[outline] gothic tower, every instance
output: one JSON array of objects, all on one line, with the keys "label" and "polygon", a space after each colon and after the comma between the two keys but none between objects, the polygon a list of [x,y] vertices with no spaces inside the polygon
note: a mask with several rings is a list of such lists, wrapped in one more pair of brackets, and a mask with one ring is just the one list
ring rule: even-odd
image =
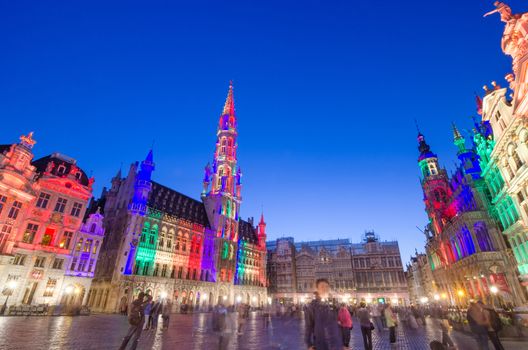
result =
[{"label": "gothic tower", "polygon": [[449,184],[449,180],[445,170],[439,167],[437,155],[430,151],[430,147],[426,142],[423,135],[419,132],[418,137],[420,155],[418,161],[422,177],[421,183],[424,194],[424,201],[429,218],[436,234],[441,234],[444,224],[454,215],[449,205],[451,194],[451,190]]},{"label": "gothic tower", "polygon": [[242,174],[240,169],[237,165],[237,122],[235,111],[233,92],[233,86],[231,82],[223,111],[219,120],[217,131],[217,138],[212,169],[208,164],[205,170],[204,185],[202,196],[210,223],[215,232],[216,237],[223,238],[236,243],[238,239],[238,224],[241,199],[241,178]]}]

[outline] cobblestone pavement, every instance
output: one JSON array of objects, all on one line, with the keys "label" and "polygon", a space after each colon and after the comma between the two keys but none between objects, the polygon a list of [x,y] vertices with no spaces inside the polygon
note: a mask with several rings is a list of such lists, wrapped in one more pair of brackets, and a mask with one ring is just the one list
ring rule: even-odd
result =
[{"label": "cobblestone pavement", "polygon": [[[76,317],[0,317],[0,349],[59,349],[92,350],[117,349],[128,327],[126,317],[118,315],[93,315]],[[210,333],[210,314],[185,315],[175,314],[171,318],[169,331],[144,331],[138,349],[181,349],[185,350],[216,349],[216,337]],[[245,326],[244,335],[232,338],[231,349],[235,350],[286,349],[290,350],[305,349],[303,342],[304,320],[297,318],[273,318],[271,327],[266,330],[263,326],[263,319],[254,312]],[[416,350],[429,349],[428,344],[431,340],[440,339],[440,331],[430,319],[427,326],[416,330],[411,330],[402,326],[397,329],[398,346],[391,348]],[[452,337],[460,350],[477,349],[475,342],[469,335],[452,331]],[[374,330],[373,339],[374,349],[391,349],[388,340],[388,331],[384,331],[380,334]],[[351,349],[364,349],[359,328],[355,326],[352,332]],[[511,341],[504,341],[505,349],[528,349],[527,343]]]}]

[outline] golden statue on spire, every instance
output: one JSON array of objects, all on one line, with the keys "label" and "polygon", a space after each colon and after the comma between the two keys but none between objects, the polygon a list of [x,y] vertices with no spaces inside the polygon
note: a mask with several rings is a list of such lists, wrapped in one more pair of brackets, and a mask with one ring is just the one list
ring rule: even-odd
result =
[{"label": "golden statue on spire", "polygon": [[36,142],[33,138],[33,131],[32,131],[27,134],[29,135],[24,135],[20,136],[21,143],[25,146],[29,148],[32,148],[36,143]]}]

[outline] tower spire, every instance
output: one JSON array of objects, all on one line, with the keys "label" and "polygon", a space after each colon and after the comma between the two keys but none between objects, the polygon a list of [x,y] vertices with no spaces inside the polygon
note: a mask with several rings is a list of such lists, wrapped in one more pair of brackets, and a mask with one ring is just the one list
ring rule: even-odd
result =
[{"label": "tower spire", "polygon": [[227,95],[223,110],[223,115],[227,115],[234,116],[235,112],[234,100],[233,91],[233,82],[231,79],[229,86],[228,95]]}]

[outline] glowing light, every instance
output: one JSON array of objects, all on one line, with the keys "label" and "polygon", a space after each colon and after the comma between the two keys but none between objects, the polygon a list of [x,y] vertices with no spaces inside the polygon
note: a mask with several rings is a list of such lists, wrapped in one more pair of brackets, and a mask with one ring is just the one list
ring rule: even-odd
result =
[{"label": "glowing light", "polygon": [[447,293],[442,293],[441,296],[442,299],[447,299]]},{"label": "glowing light", "polygon": [[227,296],[223,296],[223,300],[227,300]]},{"label": "glowing light", "polygon": [[300,300],[301,303],[305,303],[305,298],[303,297],[301,297]]},{"label": "glowing light", "polygon": [[420,300],[421,303],[424,304],[428,302],[429,300],[429,298],[427,297],[422,297]]},{"label": "glowing light", "polygon": [[496,294],[498,293],[498,289],[497,287],[493,285],[493,286],[490,287],[490,290],[492,294]]},{"label": "glowing light", "polygon": [[437,294],[434,295],[434,300],[436,301],[440,300],[440,296]]},{"label": "glowing light", "polygon": [[367,305],[368,304],[372,303],[372,298],[367,298],[366,301]]},{"label": "glowing light", "polygon": [[203,300],[207,300],[207,294],[204,294],[202,298]]},{"label": "glowing light", "polygon": [[258,301],[257,300],[257,299],[254,295],[252,298],[253,303],[254,302]]},{"label": "glowing light", "polygon": [[169,294],[165,291],[163,291],[160,293],[160,297],[163,299],[166,299],[168,295]]},{"label": "glowing light", "polygon": [[17,282],[13,280],[9,281],[7,284],[8,288],[12,290],[16,288],[17,284]]},{"label": "glowing light", "polygon": [[67,286],[65,289],[65,293],[67,294],[71,294],[73,291],[74,290],[72,286]]},{"label": "glowing light", "polygon": [[239,294],[236,298],[236,301],[240,303],[242,300],[242,298]]},{"label": "glowing light", "polygon": [[466,293],[462,290],[458,290],[457,293],[457,294],[459,297],[463,297],[465,294]]},{"label": "glowing light", "polygon": [[272,298],[270,297],[267,298],[268,304],[272,305],[271,304],[272,302]]}]

